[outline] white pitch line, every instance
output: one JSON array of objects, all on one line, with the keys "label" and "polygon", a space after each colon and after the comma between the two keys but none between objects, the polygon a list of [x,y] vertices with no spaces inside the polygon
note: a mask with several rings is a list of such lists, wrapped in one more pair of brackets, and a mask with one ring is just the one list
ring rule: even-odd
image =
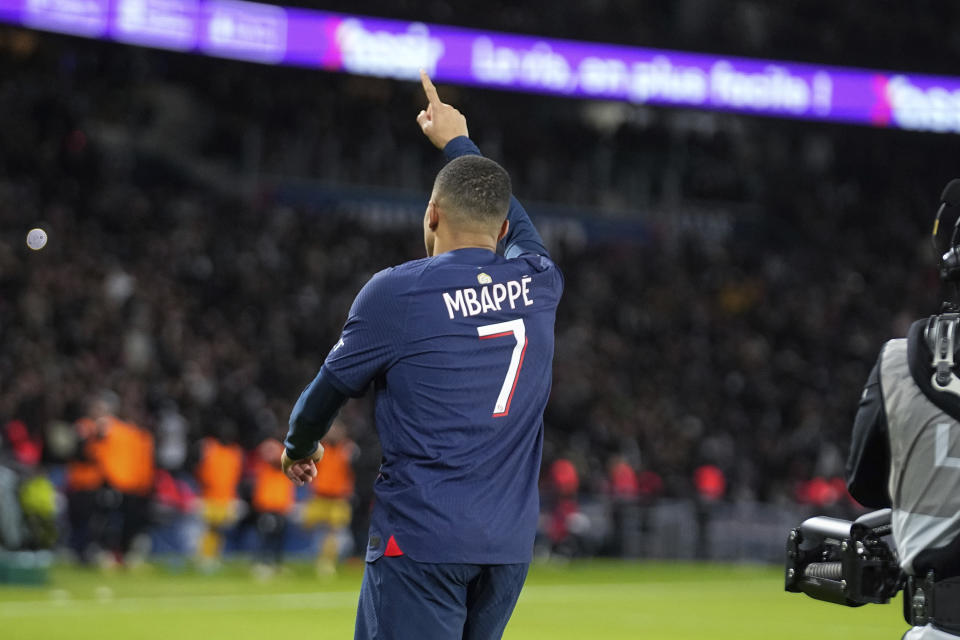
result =
[{"label": "white pitch line", "polygon": [[[144,597],[74,598],[15,601],[0,603],[0,618],[66,614],[72,615],[83,614],[101,615],[106,612],[114,613],[152,611],[269,611],[286,610],[356,608],[359,591],[335,591],[331,592],[313,592],[223,595],[219,594]],[[675,583],[648,583],[613,583],[550,585],[533,585],[525,587],[521,595],[521,601],[533,603],[563,600],[575,594],[579,602],[585,599],[605,599],[626,589],[661,589]]]},{"label": "white pitch line", "polygon": [[110,599],[85,598],[81,599],[40,600],[0,603],[0,618],[7,617],[87,613],[98,615],[105,613],[156,611],[253,611],[350,608],[356,606],[357,592],[318,592],[313,593],[246,594],[138,597],[117,597]]}]

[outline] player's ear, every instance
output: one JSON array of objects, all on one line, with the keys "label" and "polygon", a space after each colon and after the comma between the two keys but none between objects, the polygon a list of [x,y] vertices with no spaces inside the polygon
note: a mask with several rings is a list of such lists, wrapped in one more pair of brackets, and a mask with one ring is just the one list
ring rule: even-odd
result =
[{"label": "player's ear", "polygon": [[435,232],[439,224],[439,210],[435,202],[431,200],[428,205],[426,214],[427,216],[427,225],[430,230]]},{"label": "player's ear", "polygon": [[502,240],[506,235],[509,229],[509,219],[504,219],[497,237],[498,242]]}]

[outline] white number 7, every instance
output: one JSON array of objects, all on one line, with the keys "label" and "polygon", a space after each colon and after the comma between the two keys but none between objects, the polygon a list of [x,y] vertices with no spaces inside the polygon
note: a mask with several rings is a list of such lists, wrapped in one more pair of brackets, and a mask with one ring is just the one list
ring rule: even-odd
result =
[{"label": "white number 7", "polygon": [[523,363],[523,359],[527,343],[525,332],[525,327],[523,319],[516,319],[510,321],[476,327],[481,340],[486,339],[503,337],[513,334],[516,340],[516,344],[512,352],[510,363],[499,395],[494,408],[493,417],[503,417],[508,415],[510,406],[518,375]]}]

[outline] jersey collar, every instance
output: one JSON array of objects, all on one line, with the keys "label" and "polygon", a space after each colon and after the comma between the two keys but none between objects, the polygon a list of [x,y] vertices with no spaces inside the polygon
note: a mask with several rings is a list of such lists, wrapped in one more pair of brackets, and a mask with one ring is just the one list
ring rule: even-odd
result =
[{"label": "jersey collar", "polygon": [[497,261],[499,257],[496,253],[484,248],[462,248],[446,252],[435,258],[438,260],[448,262],[464,264],[481,265],[491,264]]}]

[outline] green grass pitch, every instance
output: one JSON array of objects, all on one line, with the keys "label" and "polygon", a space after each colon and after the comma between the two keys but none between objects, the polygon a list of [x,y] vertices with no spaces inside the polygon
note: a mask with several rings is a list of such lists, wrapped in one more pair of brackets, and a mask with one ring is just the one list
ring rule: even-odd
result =
[{"label": "green grass pitch", "polygon": [[[853,609],[815,601],[803,595],[783,593],[781,569],[763,566],[599,561],[585,561],[563,565],[535,564],[504,638],[519,640],[581,640],[585,638],[664,640],[792,640],[850,640],[899,636],[907,628],[900,615],[900,599],[884,606],[874,605]],[[107,573],[57,566],[48,585],[40,587],[0,586],[0,636],[6,640],[100,640],[123,639],[156,640],[259,640],[284,637],[327,639],[351,638],[362,565],[350,565],[334,578],[317,579],[308,565],[294,565],[267,581],[254,580],[245,564],[234,564],[213,575],[155,567]]]}]

